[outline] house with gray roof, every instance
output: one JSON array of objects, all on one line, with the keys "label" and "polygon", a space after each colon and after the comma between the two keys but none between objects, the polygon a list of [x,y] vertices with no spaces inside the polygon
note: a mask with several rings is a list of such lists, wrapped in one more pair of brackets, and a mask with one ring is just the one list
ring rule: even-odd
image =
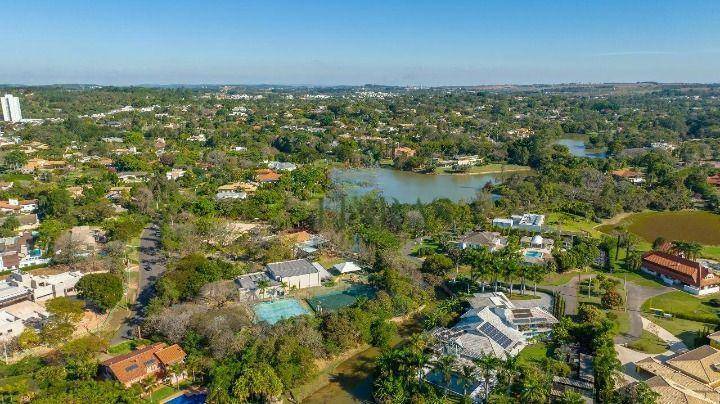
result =
[{"label": "house with gray roof", "polygon": [[321,275],[319,270],[309,261],[305,259],[294,260],[270,263],[266,267],[267,271],[271,278],[278,282],[285,284],[289,288],[294,287],[298,289],[319,286],[321,285]]},{"label": "house with gray roof", "polygon": [[276,297],[282,295],[284,291],[281,283],[273,279],[265,272],[255,272],[242,275],[237,277],[234,282],[238,290],[240,297],[247,300],[257,300],[272,297]]}]

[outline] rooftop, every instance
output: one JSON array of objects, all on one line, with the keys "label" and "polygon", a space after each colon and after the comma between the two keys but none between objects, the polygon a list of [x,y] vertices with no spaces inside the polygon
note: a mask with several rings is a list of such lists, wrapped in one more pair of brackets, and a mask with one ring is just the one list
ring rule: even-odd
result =
[{"label": "rooftop", "polygon": [[283,278],[318,273],[318,270],[308,260],[302,259],[271,263],[267,264],[267,269],[271,272],[273,276]]}]

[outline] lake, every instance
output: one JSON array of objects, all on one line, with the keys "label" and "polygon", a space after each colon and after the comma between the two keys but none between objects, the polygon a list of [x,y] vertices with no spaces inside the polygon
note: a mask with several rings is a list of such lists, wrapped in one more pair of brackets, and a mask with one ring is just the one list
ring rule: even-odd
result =
[{"label": "lake", "polygon": [[401,203],[415,203],[418,199],[425,204],[440,198],[447,198],[456,202],[461,200],[470,201],[476,197],[477,192],[488,183],[495,184],[499,183],[513,174],[522,174],[522,172],[492,173],[486,174],[466,174],[444,175],[422,174],[386,168],[361,168],[357,169],[333,169],[330,174],[331,180],[340,186],[349,196],[361,196],[372,191],[379,191],[389,202],[396,200]]},{"label": "lake", "polygon": [[570,153],[574,156],[579,157],[602,158],[606,158],[606,153],[605,149],[591,149],[586,147],[587,137],[585,136],[578,135],[576,136],[568,136],[557,140],[552,143],[568,147]]}]

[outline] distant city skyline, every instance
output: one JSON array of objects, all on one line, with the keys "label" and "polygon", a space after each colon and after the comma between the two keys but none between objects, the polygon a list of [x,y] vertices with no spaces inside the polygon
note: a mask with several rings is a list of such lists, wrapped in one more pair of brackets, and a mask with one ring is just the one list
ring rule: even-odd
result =
[{"label": "distant city skyline", "polygon": [[206,3],[181,0],[137,1],[42,0],[30,2],[7,2],[2,9],[7,17],[3,23],[3,60],[0,64],[0,84],[50,84],[77,83],[107,85],[158,84],[215,84],[340,85],[463,86],[499,84],[634,82],[642,81],[720,83],[720,1],[612,0],[590,4],[574,1],[395,1],[214,1]]}]

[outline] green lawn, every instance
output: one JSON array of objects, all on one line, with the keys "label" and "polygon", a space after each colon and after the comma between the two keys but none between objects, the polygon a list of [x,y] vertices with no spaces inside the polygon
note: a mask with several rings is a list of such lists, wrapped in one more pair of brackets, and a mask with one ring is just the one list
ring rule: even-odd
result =
[{"label": "green lawn", "polygon": [[548,357],[548,348],[545,343],[539,342],[526,346],[518,355],[518,360],[525,363],[539,361],[544,358]]},{"label": "green lawn", "polygon": [[546,215],[546,224],[561,230],[573,232],[578,232],[582,233],[585,232],[595,237],[599,237],[602,233],[596,229],[598,223],[592,221],[582,217],[562,212],[552,212]]},{"label": "green lawn", "polygon": [[643,352],[651,354],[658,354],[667,351],[667,344],[662,340],[655,335],[647,331],[643,330],[642,334],[640,338],[632,342],[627,344],[627,347],[634,350]]},{"label": "green lawn", "polygon": [[573,277],[577,277],[579,272],[577,271],[568,271],[570,272],[558,273],[551,273],[546,276],[538,285],[547,286],[558,286],[563,285],[569,282]]},{"label": "green lawn", "polygon": [[[526,166],[510,164],[493,163],[480,166],[474,166],[470,167],[462,173],[469,174],[477,174],[500,173],[518,172],[525,171],[531,171],[530,167]],[[434,170],[436,174],[440,174],[449,173],[448,169],[442,167],[438,167]]]},{"label": "green lawn", "polygon": [[151,343],[152,341],[142,339],[144,340],[131,340],[125,341],[119,344],[117,344],[108,348],[108,354],[119,355],[127,353],[135,349],[140,345],[146,345]]},{"label": "green lawn", "polygon": [[642,306],[643,311],[650,312],[650,308],[660,309],[668,313],[692,316],[694,320],[711,322],[718,320],[718,315],[720,308],[713,307],[707,302],[711,299],[718,298],[718,296],[700,297],[696,297],[685,292],[679,291],[673,291],[648,299]]},{"label": "green lawn", "polygon": [[712,332],[715,328],[715,324],[709,324],[693,321],[677,318],[669,318],[669,319],[653,316],[648,316],[649,319],[659,326],[665,329],[680,339],[691,349],[696,347],[696,341],[697,333],[708,330]]},{"label": "green lawn", "polygon": [[164,385],[163,386],[154,391],[149,398],[150,403],[159,403],[163,400],[179,392],[180,391],[170,386]]},{"label": "green lawn", "polygon": [[630,329],[630,322],[629,313],[625,311],[621,310],[613,310],[608,313],[609,317],[614,320],[617,326],[617,332],[621,335],[625,335],[629,333]]}]

